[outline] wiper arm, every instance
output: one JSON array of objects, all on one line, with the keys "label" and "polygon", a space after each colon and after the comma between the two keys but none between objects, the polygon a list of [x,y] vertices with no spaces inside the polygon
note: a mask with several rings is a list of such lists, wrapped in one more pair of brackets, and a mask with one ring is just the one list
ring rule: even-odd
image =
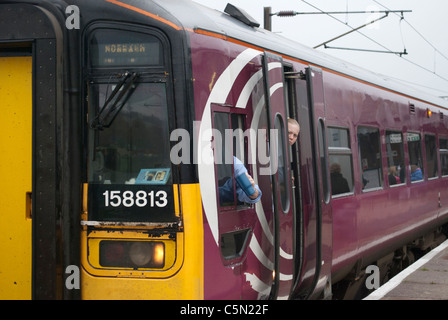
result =
[{"label": "wiper arm", "polygon": [[[110,127],[116,117],[126,102],[130,95],[130,91],[135,81],[138,76],[138,74],[134,72],[132,74],[127,71],[124,75],[123,79],[119,82],[105,102],[103,106],[91,123],[90,126],[92,129],[99,130]],[[114,101],[111,105],[111,103],[114,99]]]}]

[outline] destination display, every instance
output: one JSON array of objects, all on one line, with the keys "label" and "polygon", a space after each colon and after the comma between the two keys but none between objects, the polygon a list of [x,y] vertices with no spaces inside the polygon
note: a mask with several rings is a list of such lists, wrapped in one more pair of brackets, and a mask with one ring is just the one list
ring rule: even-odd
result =
[{"label": "destination display", "polygon": [[111,30],[97,30],[91,38],[90,43],[90,65],[97,68],[102,67],[147,66],[162,65],[161,45],[160,41],[155,37],[149,35],[137,33],[115,31],[111,34]]}]

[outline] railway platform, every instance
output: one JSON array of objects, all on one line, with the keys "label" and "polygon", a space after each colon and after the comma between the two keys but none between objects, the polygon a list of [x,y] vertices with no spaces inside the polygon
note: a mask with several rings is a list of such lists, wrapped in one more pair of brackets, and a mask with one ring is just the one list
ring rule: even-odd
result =
[{"label": "railway platform", "polygon": [[446,241],[418,260],[413,264],[398,274],[382,286],[373,292],[363,300],[448,300],[448,239]]}]

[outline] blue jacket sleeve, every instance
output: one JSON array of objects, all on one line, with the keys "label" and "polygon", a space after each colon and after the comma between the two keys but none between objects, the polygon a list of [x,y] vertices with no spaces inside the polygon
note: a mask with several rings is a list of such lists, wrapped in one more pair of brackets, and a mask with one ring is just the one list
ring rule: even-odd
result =
[{"label": "blue jacket sleeve", "polygon": [[[256,199],[252,199],[247,196],[245,192],[236,184],[236,191],[238,199],[241,202],[250,203],[252,204],[257,202],[261,199],[262,193],[258,185],[255,185],[255,187],[258,191],[259,195]],[[247,170],[244,165],[239,159],[234,156],[234,170],[235,176],[238,176],[243,173],[247,172]]]},{"label": "blue jacket sleeve", "polygon": [[257,198],[256,199],[252,199],[248,197],[244,191],[237,185],[236,189],[238,200],[241,202],[250,203],[252,204],[257,202],[261,199],[262,193],[258,185],[255,185],[255,188],[258,190],[259,194]]}]

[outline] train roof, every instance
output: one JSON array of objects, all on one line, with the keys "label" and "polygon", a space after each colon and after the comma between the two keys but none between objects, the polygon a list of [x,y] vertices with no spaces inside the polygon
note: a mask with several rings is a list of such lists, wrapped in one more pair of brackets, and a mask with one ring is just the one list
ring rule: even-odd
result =
[{"label": "train roof", "polygon": [[[109,19],[113,17],[117,20],[124,20],[123,8],[131,9],[127,12],[129,18],[138,23],[147,23],[148,16],[158,19],[171,26],[186,30],[192,30],[201,29],[236,39],[262,49],[284,55],[322,68],[340,73],[404,95],[442,108],[448,111],[448,101],[425,92],[405,85],[384,75],[365,69],[306,46],[292,40],[266,30],[260,27],[249,26],[228,14],[202,5],[190,0],[65,0],[69,2],[80,6],[85,20]],[[46,0],[53,2],[58,2],[61,0]]]},{"label": "train roof", "polygon": [[232,17],[228,14],[202,5],[190,0],[153,0],[159,5],[172,14],[182,25],[182,27],[189,29],[202,29],[240,40],[268,50],[277,52],[306,62],[315,65],[338,72],[405,95],[420,100],[448,109],[448,101],[425,92],[404,85],[388,77],[363,68],[321,52],[266,30],[260,27],[252,27]]}]

